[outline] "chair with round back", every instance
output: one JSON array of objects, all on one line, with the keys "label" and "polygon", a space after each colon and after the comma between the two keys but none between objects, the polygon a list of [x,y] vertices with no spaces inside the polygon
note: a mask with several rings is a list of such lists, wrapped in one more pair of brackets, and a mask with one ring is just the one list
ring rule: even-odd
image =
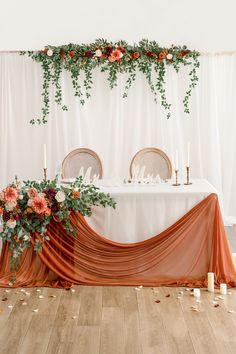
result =
[{"label": "chair with round back", "polygon": [[135,154],[131,162],[130,167],[130,171],[131,179],[134,174],[134,171],[135,167],[139,166],[140,170],[143,166],[145,166],[144,177],[147,177],[147,175],[151,175],[155,176],[159,174],[160,178],[164,180],[169,179],[171,178],[172,172],[172,167],[171,162],[167,155],[161,150],[157,148],[151,147],[150,148],[146,148],[142,149]]},{"label": "chair with round back", "polygon": [[62,178],[77,178],[83,166],[83,168],[85,173],[91,166],[91,176],[98,175],[100,179],[101,177],[102,179],[103,171],[102,164],[100,159],[98,155],[92,150],[87,148],[77,148],[69,153],[64,159],[62,163]]}]

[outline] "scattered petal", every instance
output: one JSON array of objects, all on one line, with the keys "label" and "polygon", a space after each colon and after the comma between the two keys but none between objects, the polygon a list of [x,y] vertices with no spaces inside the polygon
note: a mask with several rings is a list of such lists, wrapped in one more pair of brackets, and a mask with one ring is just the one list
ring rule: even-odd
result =
[{"label": "scattered petal", "polygon": [[164,296],[168,298],[172,295],[168,294],[166,295]]},{"label": "scattered petal", "polygon": [[156,300],[155,303],[160,303],[161,301],[160,300]]},{"label": "scattered petal", "polygon": [[30,296],[30,292],[25,292],[25,295]]},{"label": "scattered petal", "polygon": [[45,297],[43,295],[39,295],[38,298],[41,299]]},{"label": "scattered petal", "polygon": [[71,292],[75,292],[75,289],[71,288],[71,290],[70,288]]},{"label": "scattered petal", "polygon": [[23,298],[18,299],[21,301],[22,301],[26,300]]},{"label": "scattered petal", "polygon": [[72,316],[72,319],[76,319],[78,317],[76,316]]},{"label": "scattered petal", "polygon": [[230,295],[233,293],[229,291],[227,294]]},{"label": "scattered petal", "polygon": [[202,300],[198,299],[197,298],[196,303],[201,303],[201,301]]},{"label": "scattered petal", "polygon": [[218,301],[218,297],[216,297],[215,296],[214,301]]},{"label": "scattered petal", "polygon": [[199,312],[199,309],[197,308],[192,308],[192,311]]},{"label": "scattered petal", "polygon": [[185,293],[183,291],[179,291],[179,294],[183,295]]},{"label": "scattered petal", "polygon": [[218,295],[218,299],[223,300],[224,300],[224,297],[220,295],[219,297]]},{"label": "scattered petal", "polygon": [[54,298],[56,298],[56,295],[49,295],[49,297]]},{"label": "scattered petal", "polygon": [[20,292],[24,292],[25,294],[25,290],[23,289],[21,289]]},{"label": "scattered petal", "polygon": [[177,299],[182,299],[182,296],[177,296]]},{"label": "scattered petal", "polygon": [[9,286],[13,286],[13,283],[11,282],[8,283]]},{"label": "scattered petal", "polygon": [[23,303],[22,301],[22,306],[26,306],[27,304],[28,303],[24,301]]},{"label": "scattered petal", "polygon": [[228,310],[228,313],[235,313],[235,311],[233,310]]},{"label": "scattered petal", "polygon": [[11,309],[13,308],[13,305],[8,305],[8,308]]},{"label": "scattered petal", "polygon": [[141,289],[144,287],[141,285],[139,286],[137,287]]},{"label": "scattered petal", "polygon": [[214,301],[216,300],[212,301],[212,304],[218,304],[218,301]]},{"label": "scattered petal", "polygon": [[31,311],[37,313],[39,310],[40,309],[35,309]]},{"label": "scattered petal", "polygon": [[2,298],[2,301],[7,301],[8,299],[9,298],[6,297]]},{"label": "scattered petal", "polygon": [[10,293],[12,291],[10,289],[6,289],[5,291],[6,293]]},{"label": "scattered petal", "polygon": [[220,306],[219,304],[215,304],[214,307],[216,307],[216,308]]},{"label": "scattered petal", "polygon": [[19,294],[21,292],[17,291],[16,290],[15,294]]},{"label": "scattered petal", "polygon": [[141,289],[137,287],[135,287],[136,292],[137,291],[140,291]]},{"label": "scattered petal", "polygon": [[185,291],[190,291],[190,289],[188,288],[186,288]]},{"label": "scattered petal", "polygon": [[36,292],[41,292],[41,289],[36,289]]}]

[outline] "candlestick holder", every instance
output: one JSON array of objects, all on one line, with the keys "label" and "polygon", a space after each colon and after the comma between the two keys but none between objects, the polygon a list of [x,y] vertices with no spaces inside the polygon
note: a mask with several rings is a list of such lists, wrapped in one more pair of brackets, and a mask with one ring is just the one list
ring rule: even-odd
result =
[{"label": "candlestick holder", "polygon": [[43,168],[44,174],[44,181],[47,181],[47,168]]},{"label": "candlestick holder", "polygon": [[190,167],[188,166],[186,166],[187,175],[187,179],[186,183],[183,184],[186,185],[191,185],[192,183],[193,182],[189,182],[189,173]]},{"label": "candlestick holder", "polygon": [[178,170],[175,170],[175,183],[171,185],[176,186],[180,186],[180,183],[178,183]]}]

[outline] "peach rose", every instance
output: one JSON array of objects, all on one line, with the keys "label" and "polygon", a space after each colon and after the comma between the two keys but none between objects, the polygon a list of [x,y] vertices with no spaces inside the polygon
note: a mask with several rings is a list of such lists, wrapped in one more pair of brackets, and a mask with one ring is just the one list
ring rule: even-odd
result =
[{"label": "peach rose", "polygon": [[15,200],[14,201],[8,202],[6,202],[5,207],[7,211],[11,211],[15,208],[13,207],[16,207],[17,203]]},{"label": "peach rose", "polygon": [[32,202],[31,206],[34,211],[39,214],[41,214],[45,212],[47,208],[47,203],[45,199],[46,198],[40,197],[42,196],[39,196],[35,197],[32,201]]},{"label": "peach rose", "polygon": [[134,52],[132,56],[135,60],[136,59],[140,57],[140,53],[138,52]]},{"label": "peach rose", "polygon": [[33,188],[30,188],[27,190],[27,194],[29,198],[35,198],[38,194],[38,193],[37,189],[32,187]]}]

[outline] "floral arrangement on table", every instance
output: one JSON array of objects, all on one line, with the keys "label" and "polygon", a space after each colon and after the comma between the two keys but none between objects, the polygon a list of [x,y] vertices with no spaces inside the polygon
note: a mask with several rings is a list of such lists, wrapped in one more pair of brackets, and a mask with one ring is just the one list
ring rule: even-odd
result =
[{"label": "floral arrangement on table", "polygon": [[38,233],[42,241],[34,239],[34,249],[37,253],[41,251],[43,242],[50,240],[46,233],[47,227],[52,219],[62,223],[68,233],[73,235],[74,231],[70,221],[69,216],[72,211],[78,212],[84,216],[90,216],[92,213],[91,207],[94,205],[110,206],[114,208],[116,203],[109,195],[101,192],[98,188],[93,185],[84,185],[82,177],[79,177],[69,186],[58,185],[57,179],[39,182],[33,181],[25,181],[21,184],[17,181],[8,186],[0,192],[0,219],[2,222],[0,233],[1,240],[9,242],[12,253],[11,261],[13,270],[18,264],[19,258],[23,251],[31,245],[32,238],[34,238],[34,233]]},{"label": "floral arrangement on table", "polygon": [[[192,90],[196,85],[198,80],[197,69],[200,65],[199,60],[200,53],[194,50],[190,50],[185,46],[177,46],[173,45],[169,48],[162,47],[155,41],[150,41],[146,39],[141,40],[138,44],[130,45],[123,40],[113,43],[104,39],[97,39],[94,43],[88,44],[71,44],[59,46],[47,46],[43,50],[35,52],[29,51],[20,53],[23,55],[27,53],[34,60],[41,64],[43,71],[43,98],[42,119],[32,119],[31,123],[46,123],[50,108],[49,90],[51,83],[55,88],[55,102],[62,106],[62,110],[68,110],[67,106],[62,103],[62,90],[60,80],[61,74],[63,69],[69,71],[75,92],[75,96],[78,96],[82,105],[85,103],[85,98],[89,98],[93,82],[92,75],[93,69],[99,67],[102,72],[108,72],[108,80],[110,88],[117,86],[118,73],[126,73],[128,76],[124,90],[123,97],[127,97],[128,90],[132,85],[135,80],[138,71],[144,74],[151,90],[154,95],[155,102],[157,102],[157,93],[160,93],[161,104],[168,112],[167,117],[170,118],[170,110],[171,104],[167,102],[165,87],[165,82],[166,66],[172,66],[177,73],[181,66],[189,65],[190,69],[189,74],[190,82],[183,101],[185,113],[189,113],[189,100]],[[84,74],[84,78],[83,82],[78,82],[82,72]],[[82,84],[85,91],[85,94],[82,89]]]}]

